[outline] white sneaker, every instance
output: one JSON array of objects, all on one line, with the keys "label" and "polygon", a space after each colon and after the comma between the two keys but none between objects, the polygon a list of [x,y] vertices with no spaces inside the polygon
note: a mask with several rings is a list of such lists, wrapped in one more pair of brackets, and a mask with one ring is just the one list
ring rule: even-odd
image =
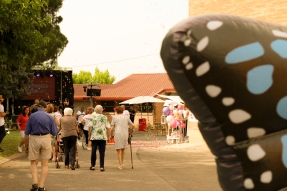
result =
[{"label": "white sneaker", "polygon": [[18,145],[18,152],[21,153],[22,153],[22,147],[19,147]]},{"label": "white sneaker", "polygon": [[92,148],[88,147],[87,146],[87,150],[92,150]]}]

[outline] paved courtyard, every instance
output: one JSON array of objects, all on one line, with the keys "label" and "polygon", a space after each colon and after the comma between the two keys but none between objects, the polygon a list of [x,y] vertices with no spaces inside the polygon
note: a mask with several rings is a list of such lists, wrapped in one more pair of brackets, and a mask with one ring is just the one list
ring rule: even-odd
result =
[{"label": "paved courtyard", "polygon": [[[191,133],[193,133],[194,139],[190,143],[172,144],[167,144],[164,136],[147,136],[147,132],[142,132],[138,131],[134,132],[132,147],[133,161],[133,170],[131,163],[131,153],[129,147],[126,151],[125,164],[125,169],[121,170],[117,169],[118,164],[114,145],[107,145],[105,165],[106,172],[100,172],[98,160],[95,171],[90,171],[90,152],[79,147],[79,160],[80,168],[74,171],[63,168],[63,163],[61,162],[61,168],[56,170],[54,162],[49,162],[49,173],[45,185],[49,191],[56,191],[61,190],[65,191],[80,190],[86,191],[103,190],[116,190],[120,191],[124,190],[145,191],[160,191],[164,190],[169,191],[176,191],[180,190],[189,191],[221,191],[217,180],[216,169],[213,157],[200,137],[199,131],[194,129]],[[14,190],[25,191],[30,190],[31,184],[31,177],[29,167],[29,162],[26,155],[21,153],[13,156],[15,160],[0,160],[0,174],[1,190],[6,191]]]}]

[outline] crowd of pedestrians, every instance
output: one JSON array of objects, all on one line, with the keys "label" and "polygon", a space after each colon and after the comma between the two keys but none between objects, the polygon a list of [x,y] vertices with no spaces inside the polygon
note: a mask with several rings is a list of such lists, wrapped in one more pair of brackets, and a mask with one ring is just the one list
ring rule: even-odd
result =
[{"label": "crowd of pedestrians", "polygon": [[[45,182],[48,172],[48,160],[57,161],[55,150],[59,135],[63,143],[65,158],[64,162],[66,169],[75,170],[76,153],[77,145],[77,139],[81,136],[81,131],[85,134],[87,150],[91,152],[91,160],[90,170],[96,170],[97,151],[99,154],[99,168],[101,172],[105,171],[105,155],[106,145],[114,136],[115,140],[115,148],[120,170],[124,169],[124,160],[125,150],[128,145],[128,139],[132,132],[134,127],[133,120],[134,116],[134,112],[129,113],[124,107],[120,106],[115,108],[115,115],[110,123],[108,119],[103,113],[103,108],[100,104],[94,108],[88,107],[85,113],[83,106],[75,115],[72,108],[64,107],[64,116],[59,112],[59,108],[53,104],[37,99],[32,106],[23,106],[21,114],[17,117],[17,127],[20,133],[21,140],[18,146],[18,152],[23,152],[23,145],[30,161],[30,169],[32,177],[32,186],[31,191],[42,191],[46,190],[45,186]],[[7,114],[4,110],[2,103],[4,99],[0,94],[0,145],[6,134],[4,123],[4,118]],[[38,181],[38,163],[40,159],[41,165],[40,179]],[[5,151],[0,146],[0,153]]]}]

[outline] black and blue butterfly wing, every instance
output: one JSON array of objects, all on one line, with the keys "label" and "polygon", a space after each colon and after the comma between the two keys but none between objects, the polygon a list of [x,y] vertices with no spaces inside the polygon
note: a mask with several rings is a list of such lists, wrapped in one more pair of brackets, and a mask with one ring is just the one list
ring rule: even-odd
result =
[{"label": "black and blue butterfly wing", "polygon": [[287,138],[285,138],[287,125],[287,27],[234,16],[222,15],[204,15],[190,18],[179,23],[170,30],[163,41],[161,55],[166,70],[178,93],[199,121],[200,130],[212,152],[217,158],[218,174],[221,186],[225,190],[276,190],[287,187],[287,182],[283,180],[287,175]]}]

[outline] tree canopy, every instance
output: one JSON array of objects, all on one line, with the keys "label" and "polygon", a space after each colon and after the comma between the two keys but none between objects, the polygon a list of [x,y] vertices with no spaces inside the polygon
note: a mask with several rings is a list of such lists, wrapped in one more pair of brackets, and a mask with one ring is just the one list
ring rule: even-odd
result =
[{"label": "tree canopy", "polygon": [[94,83],[101,84],[112,84],[115,80],[116,78],[110,74],[108,70],[105,70],[104,72],[100,71],[96,66],[95,71],[93,77],[90,71],[83,71],[81,70],[78,74],[74,73],[73,74],[73,83],[76,84]]},{"label": "tree canopy", "polygon": [[0,0],[0,57],[0,93],[7,98],[14,97],[16,98],[27,95],[28,84],[30,83],[30,78],[33,77],[32,67],[39,66],[45,64],[48,68],[52,69],[56,64],[57,57],[61,54],[68,42],[67,38],[61,33],[59,24],[62,20],[62,16],[57,16],[57,11],[62,7],[63,0]]}]

